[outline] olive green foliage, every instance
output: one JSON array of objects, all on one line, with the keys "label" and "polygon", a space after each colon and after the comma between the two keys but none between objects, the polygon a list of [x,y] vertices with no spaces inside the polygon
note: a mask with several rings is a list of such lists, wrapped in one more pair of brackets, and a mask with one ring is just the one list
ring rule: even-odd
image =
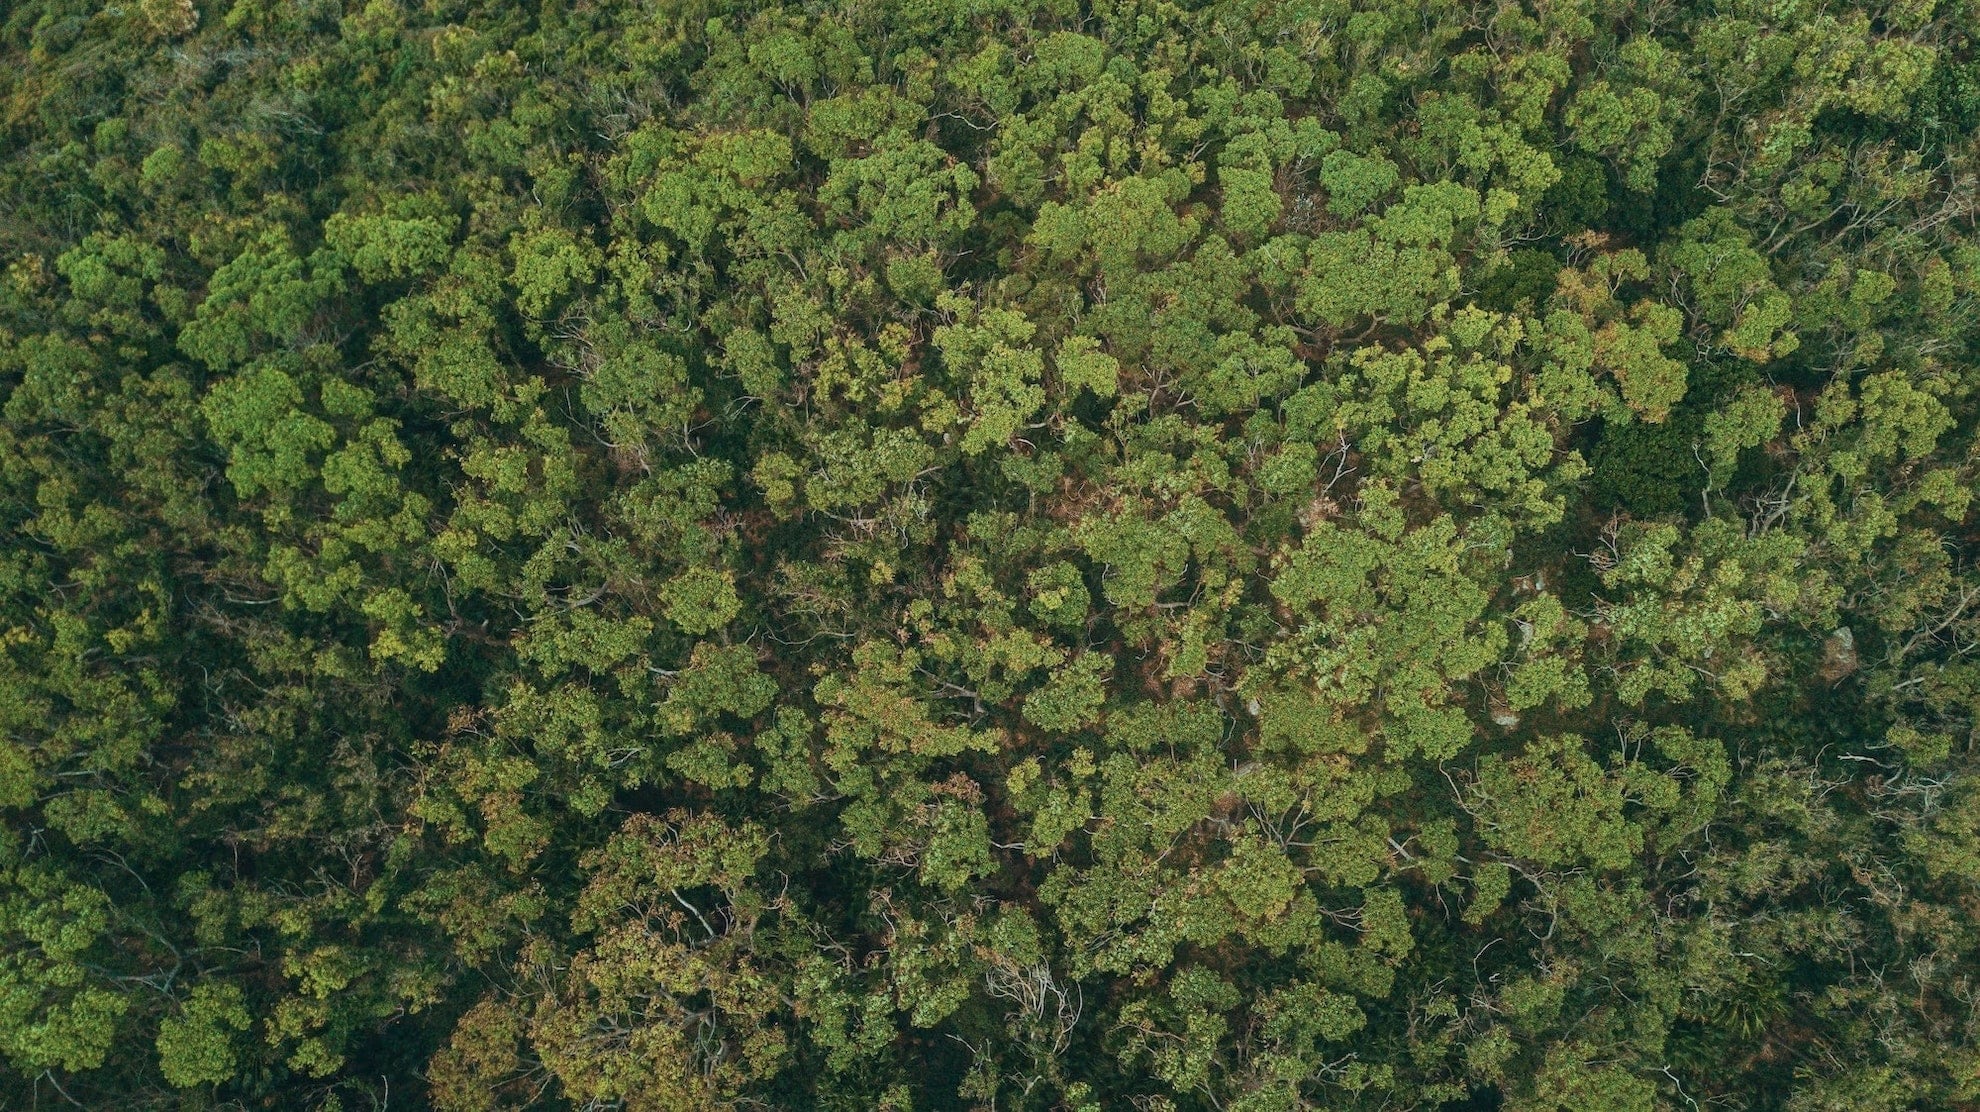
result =
[{"label": "olive green foliage", "polygon": [[0,20],[0,1106],[147,1109],[1483,1110],[1980,1108],[1980,583],[1971,497],[1980,460],[1980,8],[1950,0],[1623,3],[1354,0],[771,0],[14,0]]}]

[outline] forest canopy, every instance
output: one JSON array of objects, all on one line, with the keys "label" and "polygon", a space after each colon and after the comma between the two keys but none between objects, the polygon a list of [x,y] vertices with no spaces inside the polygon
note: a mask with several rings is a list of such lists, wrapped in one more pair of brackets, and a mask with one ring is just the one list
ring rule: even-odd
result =
[{"label": "forest canopy", "polygon": [[13,0],[0,14],[0,1102],[11,1108],[366,1109],[1652,1112],[1980,1110],[1980,453],[1980,5],[1971,0],[816,0]]}]

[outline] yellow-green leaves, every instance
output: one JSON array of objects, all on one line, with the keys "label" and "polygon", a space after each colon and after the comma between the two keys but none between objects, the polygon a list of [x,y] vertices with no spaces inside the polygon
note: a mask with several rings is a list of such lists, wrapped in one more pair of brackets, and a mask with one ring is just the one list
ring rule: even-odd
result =
[{"label": "yellow-green leaves", "polygon": [[211,274],[206,297],[179,335],[179,349],[217,372],[247,361],[252,355],[292,343],[300,334],[323,299],[335,291],[332,279],[312,275],[304,260],[297,256],[286,234],[270,229]]},{"label": "yellow-green leaves", "polygon": [[660,722],[670,731],[684,734],[725,714],[747,721],[766,709],[777,692],[776,684],[758,669],[754,650],[745,645],[719,646],[703,641],[695,646],[688,665],[667,683],[667,694],[661,705]]},{"label": "yellow-green leaves", "polygon": [[[753,876],[770,847],[764,832],[753,824],[732,825],[710,816],[674,811],[663,816],[634,815],[581,863],[587,879],[570,921],[590,942],[564,967],[527,1027],[530,1046],[568,1091],[643,1108],[688,1107],[713,1101],[778,1071],[789,1047],[774,1018],[781,1009],[763,958],[754,953],[753,934],[767,901],[753,889]],[[506,1077],[474,1074],[502,1062],[506,1054],[455,1056],[460,1082],[501,1083]]]},{"label": "yellow-green leaves", "polygon": [[247,1031],[252,1023],[239,988],[233,984],[196,984],[178,1014],[160,1020],[157,1047],[160,1069],[170,1084],[181,1089],[231,1080],[237,1070],[237,1054],[233,1045],[238,1033]]},{"label": "yellow-green leaves", "polygon": [[1056,732],[1071,732],[1091,723],[1105,697],[1104,674],[1111,669],[1111,662],[1101,654],[1088,653],[1080,656],[1064,666],[1053,669],[1044,685],[1026,696],[1023,707],[1024,718],[1036,726]]},{"label": "yellow-green leaves", "polygon": [[996,309],[980,311],[953,294],[943,300],[944,311],[962,314],[959,323],[936,328],[933,340],[952,373],[968,383],[971,417],[960,447],[968,455],[978,455],[991,448],[1007,445],[1045,402],[1045,393],[1040,384],[1044,369],[1043,355],[1029,344],[1037,330],[1021,313]]},{"label": "yellow-green leaves", "polygon": [[1702,680],[1733,699],[1747,696],[1769,677],[1769,661],[1751,640],[1770,613],[1820,614],[1832,601],[1831,588],[1819,579],[1796,577],[1793,568],[1805,542],[1786,533],[1747,538],[1730,522],[1718,518],[1702,524],[1688,537],[1671,525],[1623,527],[1598,563],[1609,598],[1598,609],[1612,636],[1612,649],[1619,657],[1618,694],[1626,701],[1638,705],[1655,690],[1682,699]]},{"label": "yellow-green leaves", "polygon": [[1473,5],[1376,0],[809,4],[207,4],[12,0],[0,57],[0,1104],[102,1107],[824,1109],[1941,1108],[1976,1099],[1975,760],[1980,263],[1973,227],[1980,92],[1973,5],[1741,0]]},{"label": "yellow-green leaves", "polygon": [[1581,864],[1616,871],[1627,866],[1644,843],[1641,827],[1625,818],[1626,785],[1587,757],[1578,738],[1558,736],[1537,740],[1510,761],[1495,755],[1483,758],[1468,803],[1493,847],[1546,870]]},{"label": "yellow-green leaves", "polygon": [[423,275],[437,270],[447,259],[458,221],[432,198],[410,198],[387,204],[382,212],[359,215],[342,212],[333,214],[324,224],[325,243],[342,256],[365,283],[378,283]]},{"label": "yellow-green leaves", "polygon": [[1398,184],[1399,174],[1395,163],[1379,154],[1363,156],[1348,150],[1336,150],[1327,154],[1321,165],[1320,180],[1327,192],[1327,209],[1337,217],[1350,218],[1361,214]]},{"label": "yellow-green leaves", "polygon": [[1700,317],[1720,329],[1719,343],[1742,358],[1761,363],[1790,354],[1800,345],[1799,336],[1787,327],[1792,321],[1792,301],[1774,282],[1767,260],[1750,245],[1751,237],[1731,222],[1723,209],[1685,226],[1685,238],[1671,250],[1671,262],[1689,281]]},{"label": "yellow-green leaves", "polygon": [[1778,395],[1759,389],[1749,389],[1739,393],[1730,402],[1708,414],[1705,419],[1703,452],[1709,461],[1709,472],[1713,482],[1721,486],[1730,479],[1741,452],[1767,443],[1779,433],[1786,409]]},{"label": "yellow-green leaves", "polygon": [[[680,144],[664,160],[651,188],[641,199],[641,209],[648,220],[675,236],[691,250],[704,252],[715,246],[713,239],[718,228],[754,212],[774,211],[782,198],[758,193],[762,186],[790,168],[793,151],[787,136],[763,130],[716,134],[700,144]],[[666,146],[680,143],[678,137],[668,133]]]},{"label": "yellow-green leaves", "polygon": [[1120,366],[1116,359],[1102,350],[1098,340],[1087,336],[1070,336],[1063,341],[1055,361],[1062,385],[1069,391],[1082,388],[1089,390],[1098,398],[1113,398],[1119,391]]},{"label": "yellow-green leaves", "polygon": [[425,672],[435,671],[445,660],[444,639],[439,630],[433,628],[424,610],[402,588],[389,588],[366,599],[362,606],[363,613],[379,625],[371,646],[372,659],[381,663],[401,659]]},{"label": "yellow-green leaves", "polygon": [[579,394],[586,409],[597,415],[610,442],[628,451],[638,451],[651,439],[683,437],[702,392],[690,385],[686,365],[678,355],[632,338],[624,327],[606,324],[592,327],[587,337],[594,363]]},{"label": "yellow-green leaves", "polygon": [[700,567],[689,569],[665,584],[660,591],[667,617],[677,627],[691,636],[699,636],[719,629],[734,620],[740,608],[740,599],[736,592],[733,574]]},{"label": "yellow-green leaves", "polygon": [[1300,620],[1292,633],[1269,652],[1266,664],[1341,713],[1359,718],[1387,738],[1387,758],[1404,761],[1420,754],[1436,761],[1451,757],[1469,741],[1473,729],[1458,704],[1465,682],[1498,659],[1507,644],[1503,628],[1481,621],[1490,597],[1466,572],[1457,526],[1447,517],[1395,538],[1320,522],[1285,560],[1271,584],[1272,593]]},{"label": "yellow-green leaves", "polygon": [[855,766],[863,749],[937,757],[955,755],[972,749],[995,750],[998,738],[993,734],[954,726],[943,726],[931,719],[931,709],[913,690],[912,672],[919,663],[918,653],[898,653],[882,643],[870,642],[860,645],[853,653],[854,668],[845,675],[828,676],[818,681],[813,694],[829,711],[826,720],[834,751],[826,760],[843,774]]},{"label": "yellow-green leaves", "polygon": [[1662,349],[1678,341],[1682,317],[1674,308],[1641,302],[1634,308],[1631,321],[1613,320],[1603,325],[1594,336],[1596,367],[1606,370],[1617,380],[1625,404],[1640,417],[1654,423],[1666,419],[1672,406],[1683,398],[1686,388],[1686,367],[1681,363],[1665,356]]},{"label": "yellow-green leaves", "polygon": [[13,1068],[29,1075],[52,1069],[74,1072],[101,1066],[116,1037],[119,1022],[131,1001],[90,973],[88,956],[98,947],[109,925],[109,900],[101,890],[73,883],[42,865],[10,866],[5,892],[0,893],[0,975],[0,1052]]},{"label": "yellow-green leaves", "polygon": [[1589,333],[1589,355],[1593,369],[1606,372],[1616,383],[1624,404],[1632,414],[1652,423],[1663,422],[1686,394],[1688,373],[1685,363],[1665,355],[1665,348],[1678,342],[1684,321],[1681,312],[1648,298],[1626,305],[1617,294],[1623,285],[1643,282],[1651,276],[1650,265],[1639,250],[1626,249],[1596,257],[1585,269],[1561,271],[1555,302],[1576,309]]},{"label": "yellow-green leaves", "polygon": [[587,855],[585,870],[590,879],[576,906],[574,923],[581,931],[594,932],[613,926],[630,909],[639,909],[680,931],[691,932],[708,925],[688,917],[693,910],[682,908],[672,894],[683,889],[716,888],[733,904],[745,902],[746,885],[770,847],[763,831],[749,823],[737,829],[711,816],[674,812],[664,816],[640,815],[629,817],[601,848]]},{"label": "yellow-green leaves", "polygon": [[1671,52],[1660,40],[1643,34],[1620,45],[1610,77],[1593,79],[1579,88],[1562,117],[1577,147],[1607,157],[1615,164],[1627,188],[1641,194],[1655,190],[1660,161],[1673,149],[1680,121],[1697,89]]},{"label": "yellow-green leaves", "polygon": [[839,161],[818,190],[818,201],[836,219],[856,226],[850,234],[856,239],[915,247],[949,246],[968,230],[977,215],[968,199],[978,183],[977,175],[930,143],[917,141],[888,146],[866,157]]},{"label": "yellow-green leaves", "polygon": [[1102,589],[1110,602],[1120,607],[1149,607],[1155,604],[1157,594],[1174,584],[1183,571],[1189,555],[1189,540],[1161,522],[1130,512],[1083,521],[1075,531],[1075,537],[1090,559],[1103,566]]},{"label": "yellow-green leaves", "polygon": [[542,228],[516,236],[509,245],[514,265],[509,279],[516,291],[515,304],[527,317],[541,319],[566,298],[583,293],[601,261],[597,248],[562,229]]},{"label": "yellow-green leaves", "polygon": [[262,362],[218,383],[201,406],[215,439],[230,446],[229,476],[242,498],[266,491],[281,493],[301,488],[313,478],[312,456],[329,448],[335,439],[335,428],[305,409],[302,391],[294,376],[277,363]]}]

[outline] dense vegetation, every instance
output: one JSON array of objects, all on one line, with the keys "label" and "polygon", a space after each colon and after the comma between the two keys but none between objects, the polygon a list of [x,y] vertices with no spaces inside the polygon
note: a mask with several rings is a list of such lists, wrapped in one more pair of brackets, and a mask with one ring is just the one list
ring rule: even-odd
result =
[{"label": "dense vegetation", "polygon": [[465,1109],[1833,1110],[1980,1109],[1980,537],[1971,500],[1980,454],[1980,7],[1971,0],[1274,0],[790,0],[15,0],[0,10],[0,1094],[7,1108]]}]

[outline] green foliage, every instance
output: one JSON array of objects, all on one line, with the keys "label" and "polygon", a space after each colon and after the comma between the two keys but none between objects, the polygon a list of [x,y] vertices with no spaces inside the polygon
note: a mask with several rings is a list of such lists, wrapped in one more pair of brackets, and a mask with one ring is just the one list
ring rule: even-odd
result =
[{"label": "green foliage", "polygon": [[51,1068],[72,1072],[101,1067],[116,1039],[119,1020],[128,1011],[131,1001],[89,971],[85,958],[101,945],[109,923],[109,899],[99,890],[70,883],[43,870],[17,866],[0,910],[0,935],[8,940],[7,957],[0,964],[0,1050],[14,1068],[29,1076]]},{"label": "green foliage", "polygon": [[733,574],[702,567],[691,567],[662,586],[659,593],[664,613],[675,626],[690,635],[706,634],[729,624],[737,615],[741,602],[736,590]]},{"label": "green foliage", "polygon": [[1973,5],[1166,3],[547,5],[19,0],[0,17],[0,1091],[5,1108],[1230,1109],[1958,1109],[1978,1102],[1979,588],[1973,552],[1980,282],[1974,206],[1980,95]]},{"label": "green foliage", "polygon": [[1395,188],[1401,178],[1396,164],[1378,154],[1371,157],[1365,157],[1343,149],[1331,152],[1323,159],[1319,177],[1326,190],[1328,211],[1339,217],[1353,217],[1365,211],[1377,200]]},{"label": "green foliage", "polygon": [[228,1081],[236,1074],[237,1058],[233,1045],[233,1033],[247,1031],[252,1022],[245,1008],[240,988],[232,984],[210,985],[195,985],[180,1014],[160,1019],[157,1041],[160,1068],[169,1084],[182,1088]]}]

